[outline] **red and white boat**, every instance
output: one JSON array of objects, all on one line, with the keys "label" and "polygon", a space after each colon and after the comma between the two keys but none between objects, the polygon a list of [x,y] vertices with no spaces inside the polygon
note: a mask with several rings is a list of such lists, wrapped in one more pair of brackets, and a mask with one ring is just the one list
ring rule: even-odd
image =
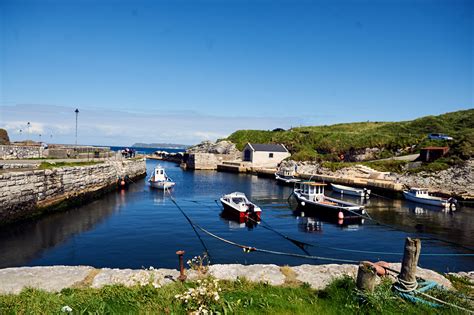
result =
[{"label": "red and white boat", "polygon": [[261,210],[258,206],[253,203],[249,201],[245,194],[240,192],[234,192],[229,194],[223,195],[220,199],[225,211],[231,213],[239,218],[239,220],[245,219],[249,217],[255,220],[260,220],[261,216]]}]

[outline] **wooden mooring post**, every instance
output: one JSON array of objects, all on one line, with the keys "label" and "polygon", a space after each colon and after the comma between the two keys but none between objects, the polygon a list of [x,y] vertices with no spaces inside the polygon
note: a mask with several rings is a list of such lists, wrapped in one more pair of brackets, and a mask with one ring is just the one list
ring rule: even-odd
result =
[{"label": "wooden mooring post", "polygon": [[364,291],[373,292],[376,283],[377,275],[376,269],[372,263],[364,261],[359,264],[356,283],[357,288]]},{"label": "wooden mooring post", "polygon": [[412,284],[416,283],[416,271],[419,258],[421,250],[421,241],[418,239],[412,239],[408,236],[405,243],[404,254],[401,267],[400,273],[398,277],[403,283],[408,284]]},{"label": "wooden mooring post", "polygon": [[[416,273],[417,266],[421,250],[421,241],[418,239],[412,239],[407,237],[405,242],[404,253],[400,272],[398,276],[398,283],[395,285],[404,292],[409,292],[415,290],[417,286]],[[357,276],[356,285],[359,290],[371,292],[374,290],[377,277],[377,266],[370,262],[364,261],[359,264]]]}]

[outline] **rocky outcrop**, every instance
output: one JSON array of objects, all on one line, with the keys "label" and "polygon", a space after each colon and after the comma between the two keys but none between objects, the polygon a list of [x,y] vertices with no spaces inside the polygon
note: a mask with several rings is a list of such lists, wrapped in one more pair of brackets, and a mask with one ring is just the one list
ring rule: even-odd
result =
[{"label": "rocky outcrop", "polygon": [[0,145],[6,145],[10,143],[9,137],[7,131],[5,129],[1,129],[0,127]]},{"label": "rocky outcrop", "polygon": [[225,140],[214,143],[209,141],[205,141],[195,146],[189,148],[186,152],[185,162],[186,168],[198,170],[216,170],[218,165],[226,161],[232,161],[241,159],[241,152],[237,150],[235,144]]},{"label": "rocky outcrop", "polygon": [[432,192],[448,195],[454,195],[466,199],[470,199],[474,198],[474,159],[466,161],[463,166],[455,166],[442,171],[431,173],[422,172],[410,174],[408,173],[404,174],[385,172],[379,172],[368,167],[361,165],[352,166],[334,171],[323,167],[319,164],[315,162],[309,162],[283,161],[280,166],[280,169],[288,169],[295,170],[298,174],[302,175],[306,178],[312,175],[325,175],[340,178],[377,179],[378,180],[400,184],[410,187],[421,187],[428,188]]},{"label": "rocky outcrop", "polygon": [[[57,292],[65,288],[80,287],[89,287],[98,288],[108,285],[118,285],[130,286],[151,284],[156,288],[177,281],[179,271],[172,269],[157,269],[153,268],[136,270],[128,269],[97,269],[86,266],[50,266],[48,267],[25,267],[0,269],[0,294],[19,294],[25,287],[34,288],[53,292]],[[307,283],[314,289],[323,289],[335,279],[345,276],[355,278],[357,273],[357,265],[344,264],[312,265],[304,265],[291,267],[287,266],[283,267],[263,264],[251,265],[230,264],[222,265],[217,264],[209,266],[209,270],[204,276],[210,275],[220,280],[236,280],[242,277],[250,281],[265,283],[272,285],[282,285],[286,283]],[[431,280],[451,290],[453,286],[448,279],[434,271],[417,267],[417,276],[427,280]],[[191,270],[186,272],[189,280],[195,280],[203,276],[195,271]],[[390,264],[390,269],[400,270],[400,263]]]},{"label": "rocky outcrop", "polygon": [[451,195],[463,196],[473,198],[474,198],[474,159],[470,159],[463,166],[455,166],[445,170],[433,173],[422,172],[414,174],[391,174],[390,179],[398,181],[410,187],[424,187],[428,188],[432,191],[445,193]]},{"label": "rocky outcrop", "polygon": [[231,142],[226,140],[222,140],[215,143],[208,141],[204,141],[197,145],[191,147],[186,150],[187,153],[203,153],[224,154],[239,154],[240,156],[240,151],[238,151],[235,145]]}]

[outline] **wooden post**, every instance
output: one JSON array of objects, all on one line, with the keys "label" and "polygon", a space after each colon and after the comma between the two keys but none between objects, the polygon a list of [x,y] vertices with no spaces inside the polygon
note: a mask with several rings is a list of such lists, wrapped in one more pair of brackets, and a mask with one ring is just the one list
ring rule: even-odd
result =
[{"label": "wooden post", "polygon": [[416,270],[421,250],[421,241],[418,239],[412,239],[408,237],[406,239],[403,259],[399,276],[400,279],[407,283],[416,283]]},{"label": "wooden post", "polygon": [[356,285],[358,289],[366,291],[373,292],[373,291],[375,287],[377,275],[376,273],[376,269],[371,263],[367,262],[361,262],[359,265],[357,277]]}]

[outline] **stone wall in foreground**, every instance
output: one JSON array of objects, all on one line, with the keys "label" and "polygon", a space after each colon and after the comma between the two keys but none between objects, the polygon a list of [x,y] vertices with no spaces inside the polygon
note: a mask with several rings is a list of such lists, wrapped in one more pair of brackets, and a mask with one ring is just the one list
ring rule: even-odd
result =
[{"label": "stone wall in foreground", "polygon": [[69,203],[79,202],[85,199],[92,197],[115,187],[118,176],[128,175],[132,178],[142,176],[146,173],[145,159],[136,160],[110,161],[99,164],[86,166],[64,167],[45,170],[15,171],[0,174],[0,225],[18,220],[35,216],[47,210],[52,210],[65,206]]},{"label": "stone wall in foreground", "polygon": [[[154,268],[134,270],[130,269],[111,269],[107,268],[97,269],[87,266],[47,266],[43,267],[25,267],[0,269],[0,294],[17,294],[26,288],[35,288],[57,293],[62,289],[74,287],[85,287],[100,288],[106,285],[118,285],[131,286],[151,284],[156,287],[164,286],[178,280],[179,271],[171,269]],[[266,265],[262,264],[250,265],[230,264],[226,265],[210,265],[208,275],[220,280],[236,280],[242,277],[250,281],[265,283],[272,285],[283,285],[289,281],[293,283],[307,283],[314,289],[324,289],[329,283],[338,278],[345,276],[356,277],[357,265],[342,264],[288,266]],[[417,276],[425,279],[434,281],[448,289],[453,288],[449,280],[442,275],[434,271],[417,267]],[[202,276],[193,270],[187,270],[187,280],[196,280]],[[399,271],[401,263],[390,264],[390,268]],[[474,272],[464,273],[469,279],[473,279]]]}]

